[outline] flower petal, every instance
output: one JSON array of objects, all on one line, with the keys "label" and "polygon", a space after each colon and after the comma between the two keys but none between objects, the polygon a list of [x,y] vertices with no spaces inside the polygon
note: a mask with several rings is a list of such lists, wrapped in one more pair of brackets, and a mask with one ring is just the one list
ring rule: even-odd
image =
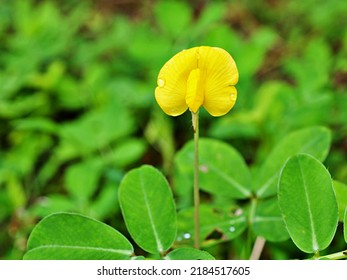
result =
[{"label": "flower petal", "polygon": [[182,51],[177,54],[170,59],[162,68],[159,73],[157,83],[158,85],[155,91],[155,97],[159,105],[166,114],[173,116],[177,116],[183,113],[187,110],[188,106],[186,103],[187,82],[190,72],[196,68],[196,53],[198,48],[193,48],[191,49]]},{"label": "flower petal", "polygon": [[224,88],[214,92],[215,91],[210,91],[208,95],[205,95],[205,98],[204,107],[209,113],[210,114],[215,117],[221,116],[227,114],[233,107],[236,101],[237,97],[237,91],[235,87],[234,86],[231,86]]},{"label": "flower petal", "polygon": [[168,115],[173,116],[177,116],[182,114],[186,111],[188,107],[185,101],[185,97],[183,95],[183,97],[179,94],[174,95],[174,99],[172,93],[168,90],[164,88],[157,87],[155,91],[155,95],[156,99],[157,102],[163,111]]},{"label": "flower petal", "polygon": [[239,75],[235,62],[228,52],[220,48],[200,47],[199,50],[200,57],[199,64],[199,69],[205,72],[205,82],[204,103],[203,105],[210,114],[214,116],[220,116],[226,114],[235,104],[237,96],[237,92],[234,86],[238,81]]},{"label": "flower petal", "polygon": [[187,82],[187,87],[186,102],[190,110],[191,111],[195,113],[197,112],[203,103],[204,100],[203,87],[204,82],[201,76],[201,72],[200,69],[196,68],[190,72]]},{"label": "flower petal", "polygon": [[172,116],[176,116],[182,114],[189,108],[192,112],[196,113],[202,105],[212,116],[220,116],[225,114],[234,106],[237,96],[237,92],[234,86],[238,81],[239,75],[235,62],[228,52],[220,48],[202,46],[189,49],[178,53],[167,62],[160,71],[157,80],[158,85],[155,91],[155,96],[158,103],[165,113]]}]

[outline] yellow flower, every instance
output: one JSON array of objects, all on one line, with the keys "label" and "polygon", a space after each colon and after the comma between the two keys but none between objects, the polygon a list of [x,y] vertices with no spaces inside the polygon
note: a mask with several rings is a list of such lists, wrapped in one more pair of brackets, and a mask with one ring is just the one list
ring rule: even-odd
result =
[{"label": "yellow flower", "polygon": [[235,62],[229,53],[221,48],[202,46],[181,51],[170,59],[162,68],[159,73],[155,93],[155,97],[159,105],[166,114],[173,116],[177,116],[184,113],[188,108],[195,114],[202,105],[212,116],[221,116],[229,112],[236,102],[237,96],[237,91],[235,87],[239,77],[237,68]]}]

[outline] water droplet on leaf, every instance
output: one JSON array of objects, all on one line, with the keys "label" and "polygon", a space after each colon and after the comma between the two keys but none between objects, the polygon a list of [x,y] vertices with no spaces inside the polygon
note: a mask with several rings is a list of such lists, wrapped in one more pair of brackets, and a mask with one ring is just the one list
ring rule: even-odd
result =
[{"label": "water droplet on leaf", "polygon": [[188,239],[192,236],[188,233],[184,233],[183,237],[186,239]]},{"label": "water droplet on leaf", "polygon": [[205,165],[201,165],[200,167],[200,171],[206,173],[208,172],[208,167]]},{"label": "water droplet on leaf", "polygon": [[234,226],[231,226],[229,229],[230,232],[235,232],[235,230],[236,230]]},{"label": "water droplet on leaf", "polygon": [[235,216],[239,216],[243,214],[243,210],[240,208],[239,208],[235,210],[234,214]]},{"label": "water droplet on leaf", "polygon": [[165,80],[163,78],[159,78],[157,82],[159,87],[163,87],[165,84]]}]

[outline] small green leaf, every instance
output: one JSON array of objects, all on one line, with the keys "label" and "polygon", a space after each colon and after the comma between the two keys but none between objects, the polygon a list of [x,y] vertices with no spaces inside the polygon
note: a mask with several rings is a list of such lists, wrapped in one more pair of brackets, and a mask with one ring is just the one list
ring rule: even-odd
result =
[{"label": "small green leaf", "polygon": [[19,208],[24,206],[27,200],[24,187],[20,180],[17,176],[11,172],[10,171],[7,177],[7,184],[6,184],[8,196],[14,208]]},{"label": "small green leaf", "polygon": [[211,2],[202,9],[201,14],[194,25],[191,26],[190,32],[190,36],[193,34],[207,33],[205,31],[211,29],[211,26],[215,26],[220,22],[221,22],[224,17],[226,13],[225,4],[221,2],[216,1],[212,1],[214,2]]},{"label": "small green leaf", "polygon": [[143,154],[146,149],[146,145],[144,140],[132,138],[127,138],[125,142],[119,143],[114,147],[113,152],[114,156],[112,158],[112,162],[118,167],[123,167],[133,163],[139,159]]},{"label": "small green leaf", "polygon": [[288,231],[287,230],[281,213],[278,204],[277,198],[273,198],[263,201],[257,201],[256,208],[254,216],[252,220],[252,226],[253,230],[257,236],[261,236],[270,241],[276,242],[283,241],[289,239]]},{"label": "small green leaf", "polygon": [[146,251],[154,254],[160,252],[160,253],[170,248],[174,241],[177,233],[176,214],[175,206],[172,193],[168,184],[164,176],[156,169],[148,165],[144,165],[139,168],[134,169],[127,173],[121,183],[119,190],[119,197],[122,213],[127,227],[132,237],[139,246]]},{"label": "small green leaf", "polygon": [[143,256],[135,256],[130,259],[132,260],[145,260],[147,259]]},{"label": "small green leaf", "polygon": [[171,260],[214,260],[215,258],[211,255],[208,252],[199,250],[192,248],[178,248],[169,253],[166,257],[166,259]]},{"label": "small green leaf", "polygon": [[346,207],[347,207],[347,185],[344,184],[338,181],[333,181],[333,184],[337,201],[339,214],[339,221],[343,221]]},{"label": "small green leaf", "polygon": [[186,30],[191,20],[192,13],[190,5],[186,4],[185,2],[175,1],[170,0],[168,1],[160,1],[154,8],[156,21],[159,23],[161,28],[173,37],[177,36],[185,30]]},{"label": "small green leaf", "polygon": [[336,231],[338,220],[338,209],[331,178],[329,173],[322,163],[313,157],[307,154],[301,154],[293,156],[289,159],[282,170],[279,182],[279,189],[278,198],[281,211],[290,236],[299,249],[305,252],[310,253],[316,252],[325,249],[331,242]]},{"label": "small green leaf", "polygon": [[[133,117],[124,106],[120,105],[119,101],[113,100],[109,100],[106,105],[94,110],[90,110],[83,115],[78,119],[67,123],[60,126],[60,131],[59,129],[60,136],[63,140],[60,148],[63,149],[70,150],[75,156],[89,154],[91,151],[99,149],[106,146],[112,142],[131,133],[134,127],[133,124]],[[114,123],[109,120],[116,119],[117,121],[117,129],[114,129]]]},{"label": "small green leaf", "polygon": [[[312,39],[303,50],[303,55],[297,58],[291,57],[284,65],[285,70],[294,78],[297,83],[298,90],[303,89],[302,92],[303,94],[308,95],[320,94],[319,90],[327,84],[329,79],[329,71],[331,63],[332,57],[329,47],[327,43],[324,39],[320,38],[318,39]],[[320,57],[320,61],[317,61],[316,57]]]},{"label": "small green leaf", "polygon": [[115,183],[111,182],[107,182],[101,189],[101,190],[97,197],[94,198],[92,203],[90,206],[90,212],[92,216],[98,219],[102,220],[109,216],[111,214],[115,213],[119,211],[118,194],[118,189]]},{"label": "small green leaf", "polygon": [[66,196],[67,195],[57,194],[50,194],[45,197],[42,197],[38,199],[37,203],[30,208],[30,212],[37,216],[41,217],[42,218],[57,212],[67,212],[76,211],[76,202],[72,199]]},{"label": "small green leaf", "polygon": [[344,231],[344,237],[346,244],[347,242],[347,207],[346,207],[344,216],[344,220],[343,224],[344,226],[343,225]]},{"label": "small green leaf", "polygon": [[269,29],[263,28],[259,28],[256,33],[254,33],[247,44],[245,44],[238,50],[237,57],[240,61],[248,60],[251,63],[243,63],[238,66],[240,74],[245,77],[252,77],[261,66],[266,58],[266,54],[269,49],[273,46],[276,41],[276,33]]},{"label": "small green leaf", "polygon": [[273,149],[260,169],[255,179],[256,184],[255,189],[258,197],[265,198],[276,194],[277,190],[277,184],[280,171],[284,163],[292,156],[299,153],[305,153],[310,154],[322,162],[327,155],[329,150],[331,139],[330,131],[326,128],[322,127],[312,127],[296,131],[290,134],[286,137]]},{"label": "small green leaf", "polygon": [[129,259],[133,252],[133,247],[125,237],[117,231],[109,226],[98,221],[78,214],[66,213],[58,213],[48,216],[39,222],[33,230],[28,241],[28,252],[25,254],[24,259],[38,259],[42,260],[47,259],[67,260],[68,259],[72,260],[81,259],[87,260],[92,259],[96,260],[101,259]]},{"label": "small green leaf", "polygon": [[21,130],[38,131],[46,133],[50,133],[55,134],[59,131],[59,126],[51,120],[50,119],[42,118],[25,118],[23,119],[19,119],[12,122],[16,129]]},{"label": "small green leaf", "polygon": [[[223,195],[232,198],[240,199],[249,197],[251,194],[250,188],[251,182],[251,176],[248,168],[242,156],[231,146],[220,141],[203,138],[199,140],[199,153],[200,185],[201,189],[216,195]],[[178,152],[176,159],[176,167],[184,173],[189,173],[189,178],[193,178],[194,143],[191,141]]]},{"label": "small green leaf", "polygon": [[171,170],[172,166],[172,160],[175,154],[175,142],[173,130],[173,124],[172,120],[162,113],[162,111],[157,109],[152,112],[151,116],[144,133],[146,140],[158,150],[162,156],[163,164],[163,170],[166,171]]},{"label": "small green leaf", "polygon": [[82,161],[71,166],[67,170],[64,177],[65,184],[67,189],[71,195],[79,199],[87,199],[91,197],[96,189],[98,185],[98,181],[101,174],[102,161],[98,158]]},{"label": "small green leaf", "polygon": [[[247,226],[246,216],[244,211],[241,209],[231,209],[228,207],[223,208],[206,204],[202,204],[200,207],[200,244],[203,246],[213,245],[217,243],[233,239],[240,235],[244,231]],[[194,237],[194,223],[192,222],[194,218],[194,208],[192,207],[180,211],[178,215],[178,228],[177,241],[180,245],[191,246],[193,245]]]}]

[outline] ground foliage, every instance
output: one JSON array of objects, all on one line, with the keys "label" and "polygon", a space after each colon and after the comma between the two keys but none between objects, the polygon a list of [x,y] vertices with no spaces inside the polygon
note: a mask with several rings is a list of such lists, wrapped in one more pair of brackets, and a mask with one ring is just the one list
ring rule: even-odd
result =
[{"label": "ground foliage", "polygon": [[[173,248],[190,245],[191,199],[190,141],[192,132],[189,114],[174,118],[165,115],[155,102],[154,95],[157,75],[162,65],[174,54],[183,49],[199,45],[219,46],[227,50],[234,58],[239,69],[238,100],[233,110],[226,116],[214,119],[202,110],[201,118],[202,152],[202,244],[216,259],[245,258],[249,250],[249,235],[264,235],[268,241],[261,257],[267,259],[285,259],[306,257],[289,238],[277,206],[271,200],[275,199],[278,178],[272,187],[261,188],[270,171],[277,177],[286,159],[298,152],[306,154],[298,157],[304,162],[312,160],[322,170],[319,161],[323,161],[333,179],[341,222],[346,205],[347,158],[347,28],[347,4],[341,0],[323,1],[308,0],[250,1],[41,1],[1,0],[0,6],[0,259],[21,259],[26,251],[28,236],[39,220],[56,212],[73,212],[88,216],[90,226],[97,226],[95,219],[112,226],[128,238],[138,238],[127,231],[121,211],[118,188],[125,174],[133,168],[146,164],[154,166],[164,174],[171,186],[177,209],[177,239]],[[341,223],[327,253],[341,250],[346,247]],[[254,204],[247,204],[254,193],[258,199],[253,221],[246,217]],[[149,254],[134,244],[135,255]],[[290,211],[290,205],[282,200],[283,212]],[[262,224],[262,217],[271,217],[272,224]],[[132,252],[132,245],[122,239],[123,246]],[[147,251],[152,254],[156,245],[148,245]],[[292,166],[286,166],[286,176],[290,176]],[[30,247],[40,242],[33,238]],[[181,254],[173,250],[172,258]],[[213,169],[212,178],[205,174]],[[283,147],[290,152],[283,156]],[[173,238],[163,241],[170,245]],[[252,228],[246,235],[245,228]],[[120,233],[108,233],[115,237]]]}]

